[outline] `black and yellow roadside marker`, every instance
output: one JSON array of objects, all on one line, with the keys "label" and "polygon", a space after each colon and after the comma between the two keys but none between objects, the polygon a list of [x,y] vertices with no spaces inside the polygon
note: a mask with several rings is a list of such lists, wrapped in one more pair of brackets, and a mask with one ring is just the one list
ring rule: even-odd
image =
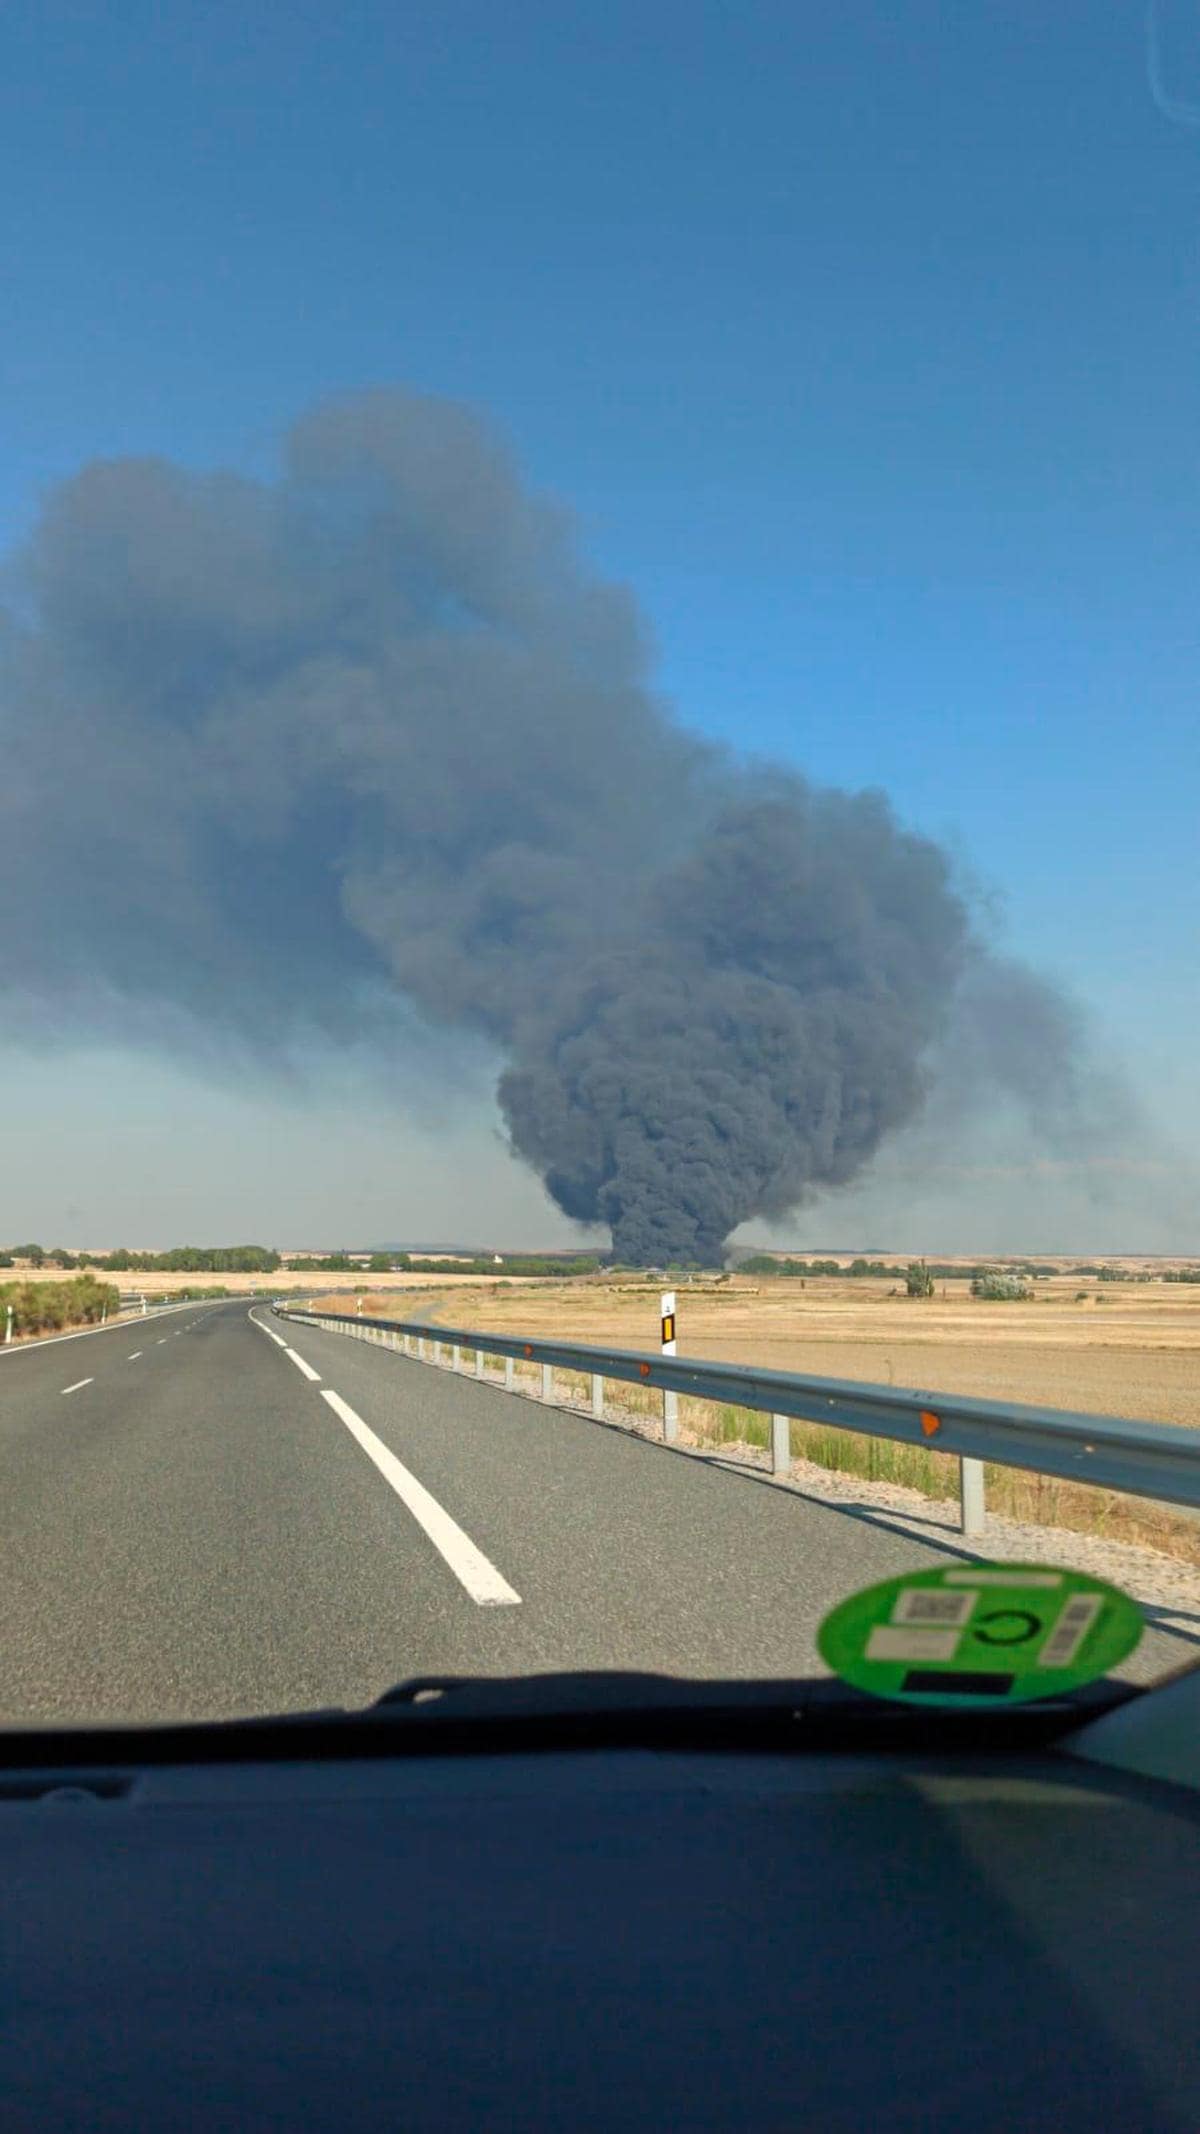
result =
[{"label": "black and yellow roadside marker", "polygon": [[[674,1356],[676,1352],[676,1292],[660,1293],[661,1348],[663,1356]],[[676,1442],[678,1423],[678,1396],[674,1390],[663,1390],[663,1418],[664,1440],[669,1443]]]}]

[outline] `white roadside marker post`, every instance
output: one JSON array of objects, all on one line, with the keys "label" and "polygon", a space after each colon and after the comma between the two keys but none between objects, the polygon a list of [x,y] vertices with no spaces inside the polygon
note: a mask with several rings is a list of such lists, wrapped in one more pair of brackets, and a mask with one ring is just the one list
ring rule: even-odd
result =
[{"label": "white roadside marker post", "polygon": [[11,1344],[13,1337],[14,1309],[12,1305],[8,1304],[6,1308],[6,1324],[4,1338],[5,1345]]},{"label": "white roadside marker post", "polygon": [[[676,1294],[672,1292],[661,1293],[660,1302],[661,1326],[661,1346],[663,1355],[675,1356],[676,1350]],[[678,1395],[672,1390],[663,1390],[663,1425],[665,1442],[673,1443],[677,1440],[678,1422]]]}]

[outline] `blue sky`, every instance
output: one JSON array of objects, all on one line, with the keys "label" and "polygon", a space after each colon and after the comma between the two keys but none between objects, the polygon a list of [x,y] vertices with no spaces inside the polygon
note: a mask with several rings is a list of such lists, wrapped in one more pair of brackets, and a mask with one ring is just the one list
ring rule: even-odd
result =
[{"label": "blue sky", "polygon": [[[505,429],[534,479],[572,504],[588,556],[636,589],[657,645],[659,684],[689,723],[837,783],[884,785],[906,819],[946,839],[992,894],[1009,945],[1074,985],[1169,1134],[1197,1154],[1197,560],[1200,543],[1200,8],[1162,0],[1151,20],[1139,5],[877,6],[608,0],[606,5],[356,5],[14,4],[5,10],[0,122],[6,213],[0,226],[0,544],[18,541],[48,484],[91,456],[146,451],[266,471],[287,419],[326,391],[394,379],[476,401]],[[274,1224],[442,1231],[428,1127],[410,1128],[431,1177],[407,1224],[327,1198],[293,1204],[281,1164],[261,1190]],[[145,1203],[152,1230],[217,1227],[211,1127],[198,1128],[171,1204]],[[113,1118],[205,1100],[176,1069],[90,1061],[110,1092]],[[493,1147],[477,1219],[547,1238],[563,1228]],[[113,1175],[87,1167],[59,1227],[115,1222]],[[945,1250],[985,1217],[972,1187],[936,1216]],[[0,1064],[0,1090],[36,1110],[43,1072],[12,1055]],[[248,1095],[247,1144],[281,1116]],[[37,1181],[23,1177],[19,1229],[36,1218]]]}]

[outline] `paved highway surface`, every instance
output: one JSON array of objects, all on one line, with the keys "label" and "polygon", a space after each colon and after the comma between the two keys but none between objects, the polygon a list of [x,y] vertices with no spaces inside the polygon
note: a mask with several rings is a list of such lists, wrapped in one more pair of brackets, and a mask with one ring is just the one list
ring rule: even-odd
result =
[{"label": "paved highway surface", "polygon": [[[406,1675],[626,1667],[705,1675],[795,1675],[818,1671],[815,1628],[834,1600],[873,1580],[946,1554],[870,1516],[818,1506],[755,1475],[677,1454],[624,1432],[336,1335],[287,1324],[243,1299],[14,1350],[0,1356],[0,1722],[170,1720],[365,1703]],[[1148,1674],[1188,1657],[1191,1649],[1154,1630],[1141,1647]]]}]

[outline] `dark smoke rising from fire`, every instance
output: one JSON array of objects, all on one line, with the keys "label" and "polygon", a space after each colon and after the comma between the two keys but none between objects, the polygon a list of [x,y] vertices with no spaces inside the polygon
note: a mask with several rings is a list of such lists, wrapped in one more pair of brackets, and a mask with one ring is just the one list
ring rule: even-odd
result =
[{"label": "dark smoke rising from fire", "polygon": [[[818,790],[793,771],[740,763],[677,726],[649,688],[643,636],[631,598],[581,569],[564,516],[524,490],[505,453],[463,409],[390,390],[324,404],[292,430],[276,482],[199,476],[157,459],[94,463],[56,491],[10,576],[12,595],[0,624],[0,720],[7,731],[0,796],[0,895],[23,919],[0,938],[0,986],[62,1029],[121,1014],[177,1045],[198,1029],[228,1033],[268,1062],[298,1028],[372,1032],[382,980],[432,1025],[477,1033],[504,1058],[498,1096],[512,1143],[570,1218],[610,1225],[617,1257],[638,1263],[720,1259],[729,1232],[752,1215],[779,1215],[861,1174],[883,1140],[920,1114],[933,1069],[989,1000],[1001,999],[1005,1050],[994,1071],[1018,1092],[1069,1072],[1076,1037],[1040,980],[998,980],[941,850],[899,826],[882,796]],[[971,1053],[977,1078],[993,1070],[986,1040]]]}]

